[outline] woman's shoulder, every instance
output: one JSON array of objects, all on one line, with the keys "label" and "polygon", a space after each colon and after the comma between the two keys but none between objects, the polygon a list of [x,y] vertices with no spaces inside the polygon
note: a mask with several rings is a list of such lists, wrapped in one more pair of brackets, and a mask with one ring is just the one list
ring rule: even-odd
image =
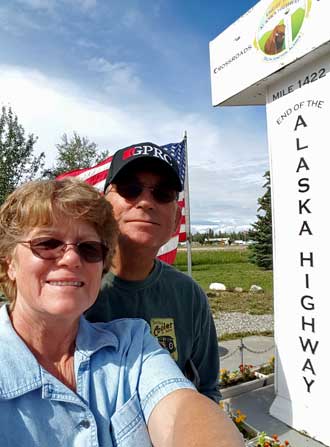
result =
[{"label": "woman's shoulder", "polygon": [[121,318],[119,319],[115,319],[108,322],[104,322],[88,323],[91,325],[96,329],[94,330],[113,332],[117,333],[118,332],[122,333],[124,330],[133,332],[140,331],[144,332],[148,324],[146,321],[141,318]]},{"label": "woman's shoulder", "polygon": [[114,347],[118,351],[125,350],[133,344],[135,345],[137,340],[143,343],[146,334],[151,332],[148,324],[145,320],[137,318],[125,318],[113,320],[109,322],[100,322],[92,323],[86,320],[83,316],[81,320],[76,343],[79,348],[85,351],[94,352],[105,346]]}]

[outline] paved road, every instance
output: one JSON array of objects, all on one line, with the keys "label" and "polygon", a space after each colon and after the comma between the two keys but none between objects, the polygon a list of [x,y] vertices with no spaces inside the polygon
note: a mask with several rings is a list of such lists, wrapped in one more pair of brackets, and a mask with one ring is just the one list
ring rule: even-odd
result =
[{"label": "paved road", "polygon": [[[192,247],[192,251],[220,251],[218,250],[225,251],[234,251],[245,250],[249,247],[247,245],[243,245],[225,246],[219,246],[213,245],[215,246],[204,246]],[[178,247],[178,251],[187,251],[187,247]]]}]

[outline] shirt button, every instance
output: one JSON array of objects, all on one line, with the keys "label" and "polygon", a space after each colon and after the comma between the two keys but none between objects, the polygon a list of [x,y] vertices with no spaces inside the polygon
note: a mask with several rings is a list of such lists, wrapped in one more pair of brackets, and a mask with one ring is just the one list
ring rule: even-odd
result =
[{"label": "shirt button", "polygon": [[80,426],[87,429],[90,427],[90,421],[88,420],[83,420],[82,422],[81,420]]}]

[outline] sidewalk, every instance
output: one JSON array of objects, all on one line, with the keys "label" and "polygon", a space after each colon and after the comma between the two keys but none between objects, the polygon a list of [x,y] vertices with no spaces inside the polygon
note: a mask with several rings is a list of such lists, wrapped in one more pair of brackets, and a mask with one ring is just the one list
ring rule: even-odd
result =
[{"label": "sidewalk", "polygon": [[[269,385],[228,399],[227,400],[235,411],[237,408],[247,415],[246,422],[258,431],[265,431],[268,435],[277,434],[283,443],[287,439],[293,447],[324,447],[324,444],[314,440],[298,432],[279,420],[273,417],[269,413],[269,409],[275,397],[274,385]],[[251,336],[243,339],[243,343],[245,347],[243,350],[243,359],[244,363],[258,366],[267,362],[274,353],[275,350],[273,337],[259,336]],[[242,362],[241,351],[241,342],[239,338],[235,340],[221,341],[219,344],[220,368],[226,368],[232,371],[238,368]]]},{"label": "sidewalk", "polygon": [[243,363],[242,360],[242,353],[240,349],[241,342],[240,339],[225,341],[220,341],[219,344],[220,368],[226,368],[230,370],[237,370],[241,363],[250,364],[254,366],[258,366],[268,362],[270,358],[274,355],[274,338],[266,336],[251,336],[243,338],[243,343],[245,347],[243,350]]},{"label": "sidewalk", "polygon": [[269,413],[269,409],[275,397],[274,390],[274,385],[268,385],[268,386],[261,388],[227,399],[230,403],[233,409],[240,409],[247,417],[246,422],[248,423],[258,431],[265,431],[268,435],[277,434],[282,442],[288,440],[293,447],[323,447],[325,445],[302,434],[291,428],[279,420],[273,417]]}]

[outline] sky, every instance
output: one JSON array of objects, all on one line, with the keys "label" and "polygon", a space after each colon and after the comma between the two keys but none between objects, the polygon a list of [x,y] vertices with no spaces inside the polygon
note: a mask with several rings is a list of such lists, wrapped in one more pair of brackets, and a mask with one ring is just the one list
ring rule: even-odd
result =
[{"label": "sky", "polygon": [[115,150],[137,143],[149,141],[160,145],[181,141],[187,131],[191,225],[193,232],[206,230],[237,231],[248,229],[256,219],[258,198],[263,194],[264,173],[268,168],[268,157],[265,106],[212,107],[208,43],[256,4],[256,0],[223,1],[217,0],[2,0],[0,4],[0,104],[12,107],[26,133],[38,136],[35,153],[46,152],[46,166],[53,166],[57,153],[56,146],[65,132],[70,137],[75,132],[96,143],[99,150],[108,150],[111,155]]}]

